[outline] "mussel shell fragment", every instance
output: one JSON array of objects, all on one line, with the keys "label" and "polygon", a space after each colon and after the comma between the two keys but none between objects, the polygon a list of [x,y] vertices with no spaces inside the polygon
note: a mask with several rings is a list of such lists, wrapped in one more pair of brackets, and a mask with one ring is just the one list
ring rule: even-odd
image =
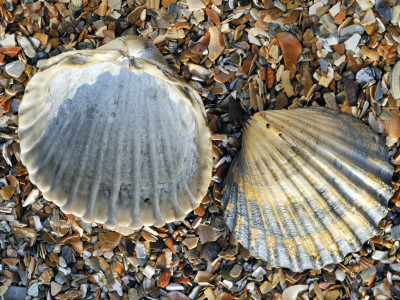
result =
[{"label": "mussel shell fragment", "polygon": [[243,134],[242,149],[226,177],[222,200],[227,224],[237,239],[253,255],[276,267],[282,267],[297,271],[308,269],[319,269],[325,265],[340,262],[349,253],[358,251],[367,240],[379,232],[378,223],[387,213],[387,204],[393,194],[391,182],[394,167],[390,164],[387,151],[382,140],[371,128],[351,116],[325,109],[297,109],[293,110],[267,111],[255,114],[245,125]]},{"label": "mussel shell fragment", "polygon": [[123,37],[95,50],[70,51],[49,59],[46,65],[29,81],[19,112],[19,133],[21,140],[21,158],[29,172],[30,179],[43,193],[45,199],[55,202],[64,212],[73,214],[88,222],[98,222],[123,233],[128,233],[145,225],[161,226],[165,223],[181,219],[189,212],[198,206],[206,192],[211,179],[212,167],[211,140],[201,99],[198,94],[171,71],[160,52],[147,40],[137,37]]}]

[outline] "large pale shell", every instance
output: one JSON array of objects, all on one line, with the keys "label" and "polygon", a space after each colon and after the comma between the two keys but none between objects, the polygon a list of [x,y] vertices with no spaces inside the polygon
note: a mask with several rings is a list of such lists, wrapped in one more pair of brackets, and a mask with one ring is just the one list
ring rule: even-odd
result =
[{"label": "large pale shell", "polygon": [[388,154],[382,141],[370,128],[358,120],[342,113],[336,113],[323,109],[297,109],[289,111],[267,111],[255,114],[244,127],[242,150],[227,175],[222,201],[225,211],[225,220],[238,241],[255,256],[276,267],[284,267],[296,271],[308,269],[319,269],[325,265],[342,261],[348,253],[358,251],[365,241],[378,233],[378,223],[387,213],[387,204],[393,193],[391,182],[393,167],[389,162]]},{"label": "large pale shell", "polygon": [[201,99],[193,89],[174,75],[158,50],[147,40],[136,37],[125,37],[113,41],[97,50],[70,51],[50,59],[44,67],[29,81],[19,112],[19,134],[21,138],[21,159],[28,169],[31,181],[38,186],[47,200],[54,201],[65,212],[82,217],[84,221],[103,223],[109,228],[126,233],[145,225],[161,226],[165,223],[180,219],[197,206],[205,194],[211,178],[212,166],[212,155],[210,134],[207,127],[204,108]]}]

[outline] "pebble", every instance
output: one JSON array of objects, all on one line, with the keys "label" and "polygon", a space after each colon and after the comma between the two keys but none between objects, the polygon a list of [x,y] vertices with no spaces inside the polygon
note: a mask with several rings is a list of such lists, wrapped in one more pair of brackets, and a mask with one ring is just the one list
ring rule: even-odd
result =
[{"label": "pebble", "polygon": [[372,255],[371,258],[375,260],[380,260],[384,259],[388,257],[388,251],[383,251],[375,250]]},{"label": "pebble", "polygon": [[375,80],[374,74],[371,68],[364,68],[357,72],[356,76],[356,80],[358,83],[363,85],[371,82],[374,80]]},{"label": "pebble", "polygon": [[400,285],[396,285],[391,288],[392,296],[396,299],[400,299]]},{"label": "pebble", "polygon": [[261,284],[260,289],[261,293],[264,294],[269,293],[273,288],[272,284],[268,281],[266,281]]},{"label": "pebble", "polygon": [[19,36],[18,34],[17,39],[18,43],[22,48],[25,54],[30,58],[34,58],[36,54],[36,52],[33,47],[28,38],[24,36]]},{"label": "pebble", "polygon": [[340,296],[340,291],[338,290],[329,290],[326,295],[324,299],[325,300],[335,300],[339,298]]},{"label": "pebble", "polygon": [[332,91],[331,93],[325,93],[323,96],[327,106],[333,109],[338,110],[338,108],[335,95]]},{"label": "pebble", "polygon": [[342,271],[338,269],[335,272],[336,279],[339,281],[344,281],[346,277],[346,273],[345,273]]},{"label": "pebble", "polygon": [[239,277],[242,271],[242,267],[240,265],[236,264],[231,270],[230,272],[230,276],[234,278],[235,278]]},{"label": "pebble", "polygon": [[400,263],[394,263],[390,265],[390,269],[393,271],[398,272],[400,272]]},{"label": "pebble", "polygon": [[7,221],[0,221],[0,232],[8,233],[11,232],[11,228],[8,223]]},{"label": "pebble", "polygon": [[57,295],[61,290],[62,289],[62,285],[54,281],[52,281],[51,284],[51,294],[53,297]]},{"label": "pebble", "polygon": [[363,34],[365,30],[363,26],[357,24],[353,24],[353,25],[348,26],[342,29],[340,32],[339,36],[342,37],[355,34],[356,33],[358,33],[360,35],[362,35]]},{"label": "pebble", "polygon": [[214,242],[208,242],[210,243],[206,243],[203,249],[202,254],[203,257],[210,261],[214,261],[218,256],[219,251],[221,250],[221,246],[218,243]]},{"label": "pebble", "polygon": [[357,104],[357,95],[358,85],[356,81],[352,80],[346,80],[344,84],[344,93],[347,101],[350,106],[355,106],[353,105]]},{"label": "pebble", "polygon": [[199,238],[197,237],[189,237],[185,238],[182,242],[188,249],[192,249],[196,248],[197,244],[198,244]]},{"label": "pebble", "polygon": [[391,92],[394,99],[400,99],[400,61],[398,61],[395,65],[392,70],[392,73],[390,77],[391,81]]},{"label": "pebble", "polygon": [[166,288],[167,291],[184,291],[185,289],[185,287],[179,284],[174,283],[170,283]]},{"label": "pebble", "polygon": [[262,276],[264,276],[266,273],[265,269],[263,267],[259,266],[260,267],[257,267],[251,275],[253,278],[257,278],[261,275]]},{"label": "pebble", "polygon": [[204,9],[206,7],[204,3],[200,0],[187,0],[186,2],[190,11],[194,11]]},{"label": "pebble", "polygon": [[40,217],[36,215],[32,216],[32,217],[34,221],[34,227],[37,232],[41,231],[43,228],[42,223],[41,225]]},{"label": "pebble", "polygon": [[2,285],[4,284],[0,285],[0,296],[4,295],[6,292],[8,288],[8,286],[6,285]]},{"label": "pebble", "polygon": [[65,268],[67,267],[67,264],[65,259],[63,258],[65,257],[60,256],[59,259],[59,266]]},{"label": "pebble", "polygon": [[137,258],[146,258],[147,256],[146,250],[144,244],[139,242],[137,242],[135,246],[136,254],[137,254]]},{"label": "pebble", "polygon": [[309,15],[313,15],[317,14],[317,11],[318,9],[323,7],[327,2],[328,1],[320,1],[316,3],[311,6],[310,5],[309,11]]},{"label": "pebble", "polygon": [[13,34],[5,34],[5,38],[0,41],[0,45],[3,47],[15,47],[16,45],[15,39],[15,35]]},{"label": "pebble", "polygon": [[29,290],[25,287],[15,286],[9,286],[5,294],[3,295],[2,296],[4,300],[16,300],[25,299],[27,295],[28,291]]},{"label": "pebble", "polygon": [[74,263],[74,253],[72,249],[68,246],[62,246],[61,249],[61,254],[62,256],[65,260],[68,266]]},{"label": "pebble", "polygon": [[362,10],[367,10],[373,7],[373,3],[369,0],[357,0],[358,6],[359,4]]},{"label": "pebble", "polygon": [[383,97],[383,91],[381,81],[378,81],[377,87],[374,94],[374,100],[375,102],[379,102]]},{"label": "pebble", "polygon": [[5,70],[9,76],[18,78],[22,75],[25,70],[26,67],[25,64],[21,61],[18,60],[7,64],[6,63]]},{"label": "pebble", "polygon": [[63,273],[59,272],[58,272],[54,279],[57,283],[62,284],[64,284],[67,280],[66,276]]},{"label": "pebble", "polygon": [[307,291],[308,287],[308,285],[294,285],[296,286],[292,286],[284,290],[282,294],[282,299],[285,300],[297,300],[300,295],[306,291]]},{"label": "pebble", "polygon": [[335,36],[339,35],[338,34],[338,29],[334,21],[328,14],[324,14],[321,18],[320,21],[325,27],[328,31],[330,33]]},{"label": "pebble", "polygon": [[375,276],[377,271],[375,266],[371,266],[371,267],[362,271],[360,275],[364,283],[369,283]]},{"label": "pebble", "polygon": [[349,38],[349,39],[345,41],[345,49],[348,50],[355,52],[356,49],[361,39],[361,35],[357,33],[353,35]]},{"label": "pebble", "polygon": [[396,225],[398,226],[393,226],[391,229],[391,236],[392,240],[399,240],[400,238],[400,225]]},{"label": "pebble", "polygon": [[75,280],[80,280],[87,279],[88,277],[87,275],[81,274],[70,274],[72,279]]},{"label": "pebble", "polygon": [[[176,291],[174,291],[167,294],[167,300],[189,300],[194,298],[189,298],[184,294],[180,292]],[[130,297],[129,299],[131,299]],[[132,299],[134,299],[133,297]]]},{"label": "pebble", "polygon": [[378,133],[383,133],[384,129],[384,123],[379,117],[378,119],[372,114],[374,113],[370,113],[368,117],[368,121],[372,129]]},{"label": "pebble", "polygon": [[108,6],[109,7],[114,9],[119,10],[121,9],[122,1],[123,0],[108,0],[107,4]]},{"label": "pebble", "polygon": [[149,265],[147,265],[143,271],[143,273],[146,277],[150,278],[154,275],[155,271],[154,267],[153,267]]},{"label": "pebble", "polygon": [[32,204],[38,199],[39,195],[39,190],[37,189],[32,189],[28,196],[23,203],[23,205],[21,206],[25,207],[31,204]]},{"label": "pebble", "polygon": [[211,272],[205,271],[198,271],[195,277],[194,282],[198,283],[203,282],[207,282],[212,278],[213,274]]},{"label": "pebble", "polygon": [[208,69],[196,64],[190,63],[189,62],[188,67],[190,73],[203,79],[205,79],[209,78],[212,74]]},{"label": "pebble", "polygon": [[201,225],[198,227],[199,233],[200,243],[203,244],[207,243],[208,242],[213,242],[217,240],[222,234],[221,232],[217,232],[214,228],[209,225]]},{"label": "pebble", "polygon": [[328,72],[329,63],[323,58],[321,58],[320,57],[319,62],[321,68],[324,72]]},{"label": "pebble", "polygon": [[39,283],[35,282],[29,287],[27,292],[29,296],[36,297],[38,296],[39,290],[38,284]]},{"label": "pebble", "polygon": [[379,13],[387,22],[390,22],[392,18],[392,8],[385,5],[384,6],[385,0],[376,0],[375,3],[375,11]]}]

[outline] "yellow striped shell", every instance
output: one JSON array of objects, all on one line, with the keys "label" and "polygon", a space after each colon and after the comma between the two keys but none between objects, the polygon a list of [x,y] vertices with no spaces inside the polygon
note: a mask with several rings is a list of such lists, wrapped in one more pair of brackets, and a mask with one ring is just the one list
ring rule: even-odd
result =
[{"label": "yellow striped shell", "polygon": [[165,223],[184,218],[186,214],[198,206],[206,192],[211,179],[212,165],[211,137],[206,122],[205,112],[200,96],[188,85],[179,79],[169,68],[162,55],[152,43],[140,37],[123,37],[95,50],[70,51],[49,59],[46,64],[28,83],[19,112],[19,133],[21,140],[21,158],[28,170],[31,181],[42,191],[45,199],[55,202],[65,212],[81,217],[88,222],[98,222],[123,233],[128,233],[145,225],[161,226]]},{"label": "yellow striped shell", "polygon": [[244,128],[241,152],[232,166],[226,178],[222,202],[225,209],[225,221],[238,240],[253,255],[262,259],[272,266],[288,268],[294,271],[301,271],[307,269],[318,269],[328,264],[341,262],[348,253],[359,251],[364,242],[379,232],[378,224],[387,212],[387,204],[393,193],[391,182],[393,167],[390,163],[386,149],[381,139],[367,126],[360,121],[348,115],[324,109],[296,109],[291,111],[281,110],[256,113],[247,123]]}]

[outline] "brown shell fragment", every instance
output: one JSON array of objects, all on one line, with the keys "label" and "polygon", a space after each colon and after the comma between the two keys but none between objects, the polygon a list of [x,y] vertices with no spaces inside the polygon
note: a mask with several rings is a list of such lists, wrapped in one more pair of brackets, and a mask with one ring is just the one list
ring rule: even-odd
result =
[{"label": "brown shell fragment", "polygon": [[394,116],[392,119],[384,121],[385,125],[385,131],[389,136],[393,138],[398,139],[400,138],[400,123],[399,110],[392,111]]},{"label": "brown shell fragment", "polygon": [[296,36],[288,32],[280,32],[276,34],[281,49],[285,64],[285,68],[290,71],[290,78],[293,78],[295,76],[299,54],[302,52],[302,46],[300,42]]},{"label": "brown shell fragment", "polygon": [[206,13],[210,20],[218,27],[222,26],[221,25],[218,13],[211,9],[207,8],[206,9]]},{"label": "brown shell fragment", "polygon": [[266,69],[267,75],[267,89],[270,90],[271,90],[275,81],[275,72],[269,65]]},{"label": "brown shell fragment", "polygon": [[272,266],[288,268],[294,271],[302,271],[308,269],[319,269],[326,265],[341,262],[348,253],[358,251],[367,240],[379,232],[379,222],[387,213],[387,204],[393,193],[391,182],[393,171],[385,145],[372,129],[360,121],[346,114],[326,109],[293,109],[295,110],[263,111],[250,118],[244,128],[241,152],[232,166],[225,180],[225,185],[221,201],[225,210],[225,221],[237,239],[252,255],[262,259]]},{"label": "brown shell fragment", "polygon": [[4,54],[12,58],[12,57],[16,56],[21,49],[20,47],[15,47],[9,46],[11,47],[4,47],[0,48],[0,53]]},{"label": "brown shell fragment", "polygon": [[208,52],[209,50],[208,58],[212,61],[216,60],[221,54],[225,48],[225,45],[223,40],[223,36],[217,26],[213,26],[209,28],[210,40],[209,44],[208,45]]}]

